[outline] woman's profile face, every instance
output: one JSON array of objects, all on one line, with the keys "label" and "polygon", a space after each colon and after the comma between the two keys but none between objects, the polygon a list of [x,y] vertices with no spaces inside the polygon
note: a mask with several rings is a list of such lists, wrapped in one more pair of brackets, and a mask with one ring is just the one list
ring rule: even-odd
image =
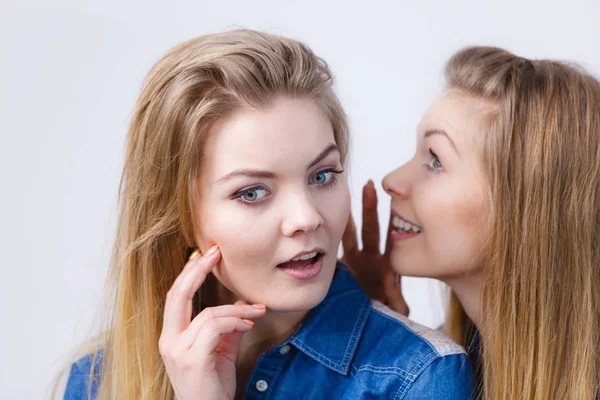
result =
[{"label": "woman's profile face", "polygon": [[487,234],[486,223],[486,206],[485,197],[490,185],[484,173],[480,144],[485,133],[484,117],[490,105],[456,90],[449,90],[441,95],[426,112],[417,130],[417,149],[412,159],[386,176],[382,186],[391,197],[392,221],[393,225],[391,262],[394,269],[403,275],[427,277],[447,280],[481,272],[482,267],[481,256]]},{"label": "woman's profile face", "polygon": [[203,159],[198,180],[199,193],[196,208],[199,224],[196,236],[199,246],[204,251],[215,243],[221,248],[222,260],[214,271],[220,282],[240,298],[251,303],[261,303],[275,311],[306,311],[317,305],[325,297],[334,273],[338,248],[349,214],[350,206],[349,191],[330,121],[313,101],[280,97],[266,108],[242,108],[217,123],[211,128],[203,152]]}]

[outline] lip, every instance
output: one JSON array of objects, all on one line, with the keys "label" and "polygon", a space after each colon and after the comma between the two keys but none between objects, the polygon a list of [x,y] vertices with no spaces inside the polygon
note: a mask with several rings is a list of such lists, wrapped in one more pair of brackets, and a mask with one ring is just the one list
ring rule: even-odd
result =
[{"label": "lip", "polygon": [[325,251],[324,249],[318,247],[311,250],[301,252],[295,255],[289,259],[279,264],[292,261],[295,258],[299,257],[303,255],[309,254],[315,252],[319,253],[324,256],[326,252]]},{"label": "lip", "polygon": [[317,262],[306,268],[300,270],[296,269],[284,268],[279,268],[279,272],[280,271],[288,276],[301,281],[306,280],[312,279],[319,275],[323,268],[323,262],[324,256],[322,253],[318,258]]}]

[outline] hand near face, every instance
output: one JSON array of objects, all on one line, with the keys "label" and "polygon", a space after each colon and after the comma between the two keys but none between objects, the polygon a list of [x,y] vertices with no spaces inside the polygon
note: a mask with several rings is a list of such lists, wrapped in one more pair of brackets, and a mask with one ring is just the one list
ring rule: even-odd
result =
[{"label": "hand near face", "polygon": [[390,265],[389,253],[391,249],[391,245],[389,237],[389,232],[392,226],[388,226],[388,235],[385,253],[381,254],[379,248],[380,235],[377,208],[377,195],[373,182],[369,181],[363,188],[363,218],[362,235],[363,249],[359,251],[356,228],[351,215],[342,239],[344,254],[341,260],[353,274],[363,289],[370,298],[380,301],[402,315],[408,315],[409,309],[402,295],[400,278],[395,275]]},{"label": "hand near face", "polygon": [[234,304],[215,307],[205,309],[192,320],[192,298],[221,257],[219,249],[215,246],[204,255],[191,258],[168,292],[165,306],[162,332],[159,341],[159,349],[177,400],[216,399],[233,399],[236,391],[236,370],[235,365],[242,336],[251,329],[254,324],[251,320],[265,316],[266,308],[261,305],[248,305],[241,301]]}]

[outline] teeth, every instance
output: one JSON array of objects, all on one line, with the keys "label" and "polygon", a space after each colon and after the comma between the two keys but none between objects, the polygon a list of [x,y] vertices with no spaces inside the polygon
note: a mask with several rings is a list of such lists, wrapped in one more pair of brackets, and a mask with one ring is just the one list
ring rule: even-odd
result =
[{"label": "teeth", "polygon": [[317,256],[318,253],[316,252],[311,252],[313,253],[306,254],[292,259],[292,261],[301,261],[308,260]]},{"label": "teeth", "polygon": [[392,222],[393,226],[399,230],[410,232],[411,231],[414,233],[419,233],[422,231],[421,228],[399,218],[394,216],[392,220]]}]

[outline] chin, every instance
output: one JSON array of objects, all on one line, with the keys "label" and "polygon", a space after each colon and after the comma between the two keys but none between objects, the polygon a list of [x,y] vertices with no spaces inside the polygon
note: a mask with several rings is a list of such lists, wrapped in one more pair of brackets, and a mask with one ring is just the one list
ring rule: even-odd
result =
[{"label": "chin", "polygon": [[264,302],[268,309],[280,312],[304,312],[309,311],[319,305],[326,296],[330,285],[330,281],[328,282],[315,282],[314,284],[283,291],[279,293],[275,293],[270,297],[270,301]]},{"label": "chin", "polygon": [[433,268],[423,261],[411,261],[401,257],[395,260],[393,256],[390,261],[393,270],[401,276],[423,278],[427,278],[439,280],[446,283],[451,280],[471,275],[478,272],[476,269],[470,270],[460,267],[461,268],[455,268],[440,266]]},{"label": "chin", "polygon": [[311,310],[317,306],[323,299],[313,302],[311,301],[283,303],[279,301],[270,305],[266,303],[267,310],[272,311],[284,313],[290,313],[307,312]]},{"label": "chin", "polygon": [[433,269],[427,268],[427,264],[423,261],[411,260],[407,257],[399,254],[397,255],[392,254],[390,258],[390,263],[393,270],[398,274],[402,276],[413,277],[433,278],[437,278],[438,274]]}]

